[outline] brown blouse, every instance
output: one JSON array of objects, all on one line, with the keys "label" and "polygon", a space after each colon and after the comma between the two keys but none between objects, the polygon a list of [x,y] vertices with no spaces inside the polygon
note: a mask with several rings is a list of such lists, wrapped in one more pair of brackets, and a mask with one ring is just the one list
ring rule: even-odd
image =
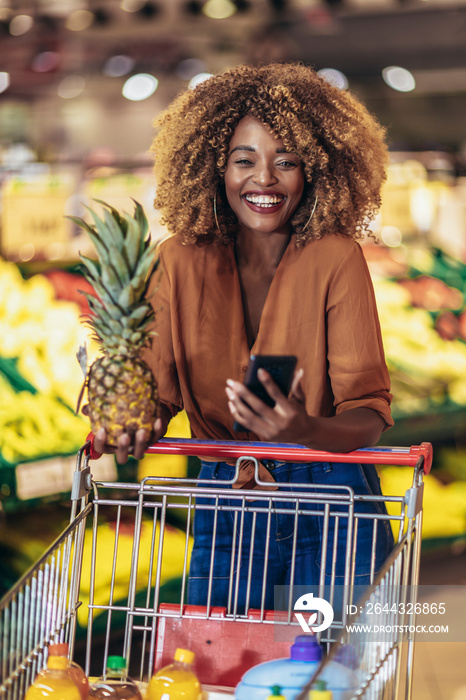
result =
[{"label": "brown blouse", "polygon": [[220,243],[193,246],[183,245],[177,236],[166,239],[159,246],[160,264],[152,283],[152,302],[156,312],[155,329],[157,333],[145,356],[158,382],[161,402],[173,416],[184,407],[188,415],[193,437],[220,440],[256,438],[253,434],[235,433],[225,394],[226,378],[243,380],[250,354],[295,354],[298,358],[297,368],[304,369],[302,385],[306,398],[306,410],[309,415],[328,417],[356,407],[368,407],[380,414],[388,428],[393,424],[390,412],[389,374],[386,367],[373,287],[363,253],[358,243],[339,235],[329,235],[319,240],[312,240],[303,248],[297,248],[293,236],[278,266],[267,296],[256,341],[249,351],[245,327],[241,292],[233,245],[226,246]]}]

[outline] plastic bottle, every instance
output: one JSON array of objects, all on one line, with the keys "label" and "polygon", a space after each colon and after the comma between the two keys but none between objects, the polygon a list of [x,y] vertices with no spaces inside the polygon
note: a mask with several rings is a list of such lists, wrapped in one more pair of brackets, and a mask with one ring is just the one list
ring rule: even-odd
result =
[{"label": "plastic bottle", "polygon": [[327,689],[327,683],[322,680],[318,680],[314,682],[314,686],[309,693],[309,700],[332,700],[333,696],[332,692]]},{"label": "plastic bottle", "polygon": [[[243,676],[235,691],[235,700],[266,700],[270,693],[271,684],[280,685],[287,700],[295,700],[303,688],[310,680],[317,669],[323,657],[323,649],[313,635],[299,635],[290,649],[290,657],[264,662],[248,670]],[[353,670],[336,661],[332,660],[326,664],[324,669],[319,673],[319,678],[326,681],[328,690],[332,692],[333,700],[349,700],[353,695],[353,691],[358,688],[358,674]]]},{"label": "plastic bottle", "polygon": [[111,700],[143,700],[137,684],[128,676],[127,671],[126,658],[119,656],[109,656],[107,660],[106,672],[105,676],[92,683],[89,690],[89,698],[95,698]]},{"label": "plastic bottle", "polygon": [[67,672],[70,677],[78,688],[81,696],[81,700],[87,700],[89,692],[89,681],[83,669],[75,662],[68,659],[69,647],[68,643],[59,643],[55,644],[49,645],[48,650],[49,659],[52,656],[67,658],[68,665]]},{"label": "plastic bottle", "polygon": [[285,695],[284,697],[281,693],[282,688],[278,685],[274,685],[271,689],[271,693],[267,698],[267,700],[286,700]]},{"label": "plastic bottle", "polygon": [[81,700],[81,696],[77,686],[70,677],[68,673],[68,659],[62,656],[49,656],[46,668],[38,673],[33,683],[29,688],[25,696],[25,700],[42,700],[49,697],[58,700]]},{"label": "plastic bottle", "polygon": [[178,648],[175,653],[173,663],[161,669],[153,675],[148,685],[146,700],[201,700],[203,694],[201,685],[193,670],[192,666],[195,656],[193,652],[189,650]]}]

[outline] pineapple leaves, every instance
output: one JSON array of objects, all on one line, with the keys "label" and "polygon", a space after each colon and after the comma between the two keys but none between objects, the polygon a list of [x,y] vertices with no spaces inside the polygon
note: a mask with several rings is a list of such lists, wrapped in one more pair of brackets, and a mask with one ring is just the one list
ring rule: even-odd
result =
[{"label": "pineapple leaves", "polygon": [[81,292],[88,302],[90,311],[86,323],[92,330],[95,338],[106,352],[131,353],[146,344],[154,333],[150,328],[155,316],[153,308],[146,298],[151,270],[157,269],[156,244],[151,242],[148,221],[142,206],[135,199],[133,217],[126,212],[122,214],[102,200],[94,199],[105,209],[102,217],[86,206],[92,221],[91,225],[78,217],[67,217],[86,231],[95,248],[97,260],[80,255],[84,275],[92,287],[92,293]]},{"label": "pineapple leaves", "polygon": [[118,298],[118,303],[121,307],[125,308],[129,308],[133,306],[135,302],[136,296],[135,291],[130,284],[122,290]]},{"label": "pineapple leaves", "polygon": [[100,278],[100,270],[98,265],[92,260],[84,255],[80,254],[80,258],[82,262],[84,268],[83,273],[88,282],[92,283]]},{"label": "pineapple leaves", "polygon": [[117,224],[123,233],[124,235],[126,232],[126,222],[121,216],[118,210],[113,207],[108,203],[98,198],[95,198],[92,200],[102,205],[102,206],[108,210],[110,210]]},{"label": "pineapple leaves", "polygon": [[95,228],[103,244],[108,248],[113,243],[121,249],[124,242],[123,234],[116,222],[106,208],[104,214],[105,220],[103,220],[98,216],[94,210],[89,207],[86,207],[90,214],[94,222]]},{"label": "pineapple leaves", "polygon": [[128,222],[127,234],[125,244],[125,251],[131,272],[134,273],[140,256],[140,251],[141,243],[143,240],[142,232],[137,221],[136,221],[127,215],[127,224]]},{"label": "pineapple leaves", "polygon": [[84,229],[85,230],[89,233],[93,233],[94,231],[92,227],[80,217],[70,215],[66,215],[65,218],[73,222],[79,227]]},{"label": "pineapple leaves", "polygon": [[146,279],[148,274],[151,270],[153,265],[157,266],[156,259],[156,244],[152,243],[148,248],[145,253],[139,261],[135,275],[135,277],[142,279]]},{"label": "pineapple leaves", "polygon": [[133,199],[132,200],[135,206],[133,218],[135,219],[141,232],[141,238],[139,250],[139,256],[144,252],[144,245],[149,228],[148,220],[142,207],[140,203]]}]

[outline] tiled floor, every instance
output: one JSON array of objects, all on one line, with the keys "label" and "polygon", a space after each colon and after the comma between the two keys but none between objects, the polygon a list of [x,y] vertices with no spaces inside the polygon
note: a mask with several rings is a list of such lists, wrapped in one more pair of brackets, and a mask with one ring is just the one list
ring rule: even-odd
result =
[{"label": "tiled floor", "polygon": [[[425,642],[418,642],[415,647],[413,694],[413,700],[466,700],[466,551],[455,553],[444,551],[437,553],[427,553],[423,555],[421,562],[420,582],[421,600],[423,593],[423,585],[436,587],[438,591],[438,600],[443,599],[449,608],[455,610],[464,622],[464,635],[462,641],[449,642],[445,641]],[[464,586],[464,593],[460,587]]]}]

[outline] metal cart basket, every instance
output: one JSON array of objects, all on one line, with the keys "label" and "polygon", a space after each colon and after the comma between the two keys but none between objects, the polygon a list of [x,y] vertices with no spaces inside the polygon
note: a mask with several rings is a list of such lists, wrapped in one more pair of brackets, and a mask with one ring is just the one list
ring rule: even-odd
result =
[{"label": "metal cart basket", "polygon": [[[415,603],[419,569],[423,481],[432,464],[432,449],[429,443],[409,447],[364,449],[344,454],[311,450],[301,446],[242,442],[210,442],[181,439],[163,440],[148,449],[148,453],[193,455],[203,459],[236,462],[236,474],[244,459],[254,466],[256,489],[233,489],[231,481],[202,482],[198,479],[146,478],[139,484],[92,481],[89,443],[79,451],[73,486],[70,524],[48,550],[0,602],[0,698],[21,700],[38,671],[46,665],[48,644],[61,641],[69,643],[71,657],[80,662],[90,677],[104,674],[108,654],[124,655],[132,675],[144,685],[155,669],[169,662],[178,645],[196,651],[196,671],[204,687],[222,688],[231,695],[243,672],[260,661],[287,656],[291,641],[307,627],[295,609],[297,594],[293,578],[299,518],[320,518],[323,543],[320,580],[314,594],[334,607],[332,624],[317,634],[327,653],[314,678],[318,678],[334,655],[350,652],[352,668],[357,669],[358,685],[344,697],[401,699],[411,697],[414,637],[404,619],[406,603]],[[402,495],[358,496],[349,486],[291,485],[277,492],[259,478],[259,461],[312,462],[413,466],[413,485]],[[253,558],[255,533],[270,526],[271,518],[282,512],[294,518],[291,578],[280,593],[281,606],[273,610],[266,607],[264,593],[253,609],[249,604],[251,592],[250,567]],[[188,577],[194,517],[202,509],[211,513],[213,543],[205,606],[187,604]],[[223,605],[214,605],[217,583],[212,575],[219,511],[229,512],[234,533],[227,570],[228,594]],[[377,602],[380,610],[389,609],[394,633],[368,645],[356,623],[364,620],[367,601]],[[369,583],[361,594],[354,577],[361,520],[371,521],[373,547]],[[388,524],[395,533],[395,547],[381,569],[375,572],[375,546],[378,529]],[[335,575],[337,532],[345,524],[344,580],[340,586]],[[369,513],[358,507],[367,500],[397,504],[397,513],[388,515],[383,508]],[[246,529],[251,540],[246,559],[241,557]],[[312,679],[298,698],[306,698]],[[246,578],[246,588],[241,592],[240,575]],[[261,584],[265,593],[266,563]],[[312,617],[314,625],[322,621],[318,614]]]}]

